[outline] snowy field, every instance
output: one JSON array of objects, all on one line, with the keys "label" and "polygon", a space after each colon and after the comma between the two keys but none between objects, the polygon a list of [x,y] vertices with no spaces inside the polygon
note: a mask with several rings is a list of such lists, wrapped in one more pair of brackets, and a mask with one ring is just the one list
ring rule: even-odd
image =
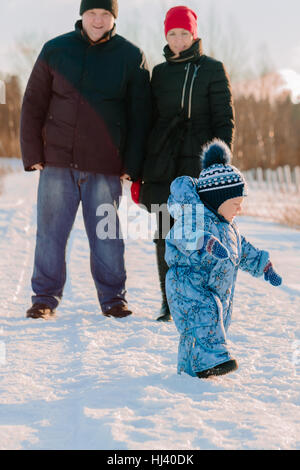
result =
[{"label": "snowy field", "polygon": [[[240,231],[259,247],[271,250],[273,263],[284,279],[283,286],[276,289],[261,279],[254,279],[240,271],[236,292],[233,321],[229,334],[229,342],[240,366],[238,371],[230,375],[205,381],[176,373],[178,335],[174,323],[160,324],[154,321],[161,306],[153,243],[149,240],[127,240],[126,247],[128,300],[135,313],[132,317],[118,320],[101,316],[95,290],[89,271],[89,253],[80,210],[68,247],[68,278],[64,297],[55,319],[50,321],[25,319],[25,311],[30,305],[31,289],[30,285],[35,241],[35,218],[38,175],[16,172],[6,176],[0,202],[0,267],[1,271],[0,306],[0,449],[115,449],[122,450],[161,449],[186,450],[211,449],[300,449],[300,330],[299,325],[300,293],[300,232],[286,227],[249,218],[240,218]],[[131,221],[136,227],[147,214],[141,213]]]}]

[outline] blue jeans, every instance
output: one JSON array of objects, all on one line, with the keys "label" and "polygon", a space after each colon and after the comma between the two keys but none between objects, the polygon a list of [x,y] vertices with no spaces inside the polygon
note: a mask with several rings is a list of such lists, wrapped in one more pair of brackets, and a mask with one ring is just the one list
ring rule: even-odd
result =
[{"label": "blue jeans", "polygon": [[[105,312],[115,305],[120,304],[126,305],[125,290],[126,275],[124,263],[124,241],[119,235],[119,220],[117,211],[122,190],[119,176],[82,172],[73,169],[52,167],[46,166],[40,173],[37,207],[37,229],[34,268],[32,279],[32,288],[35,295],[31,297],[33,303],[42,302],[55,309],[62,297],[66,278],[66,246],[81,201],[85,227],[89,242],[90,250],[90,266],[102,311]],[[99,223],[103,222],[103,227],[108,219],[108,213],[98,209],[101,204],[109,204],[110,221],[117,236],[108,238],[99,233]]]}]

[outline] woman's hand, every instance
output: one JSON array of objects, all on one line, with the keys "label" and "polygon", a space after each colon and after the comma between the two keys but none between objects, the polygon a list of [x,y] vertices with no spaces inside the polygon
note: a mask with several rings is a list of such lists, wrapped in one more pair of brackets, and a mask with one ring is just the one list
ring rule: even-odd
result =
[{"label": "woman's hand", "polygon": [[139,204],[141,187],[141,180],[139,180],[137,181],[132,183],[131,188],[131,194],[133,202],[134,202],[137,204]]}]

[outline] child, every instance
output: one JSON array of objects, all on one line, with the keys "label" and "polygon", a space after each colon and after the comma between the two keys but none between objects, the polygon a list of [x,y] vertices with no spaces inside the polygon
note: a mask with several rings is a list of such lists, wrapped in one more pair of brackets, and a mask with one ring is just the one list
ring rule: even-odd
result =
[{"label": "child", "polygon": [[203,164],[199,179],[183,176],[174,180],[171,186],[171,194],[168,201],[169,212],[177,221],[166,238],[166,258],[169,268],[166,279],[167,297],[172,317],[180,334],[180,340],[178,354],[178,374],[183,371],[192,376],[202,378],[226,374],[237,369],[238,365],[229,352],[226,340],[226,332],[230,324],[234,291],[238,267],[256,277],[264,276],[274,287],[280,285],[282,281],[273,269],[268,252],[256,249],[239,233],[234,217],[240,212],[242,202],[246,194],[246,182],[241,172],[230,164],[231,158],[230,149],[221,141],[216,139],[205,148],[202,156]]}]

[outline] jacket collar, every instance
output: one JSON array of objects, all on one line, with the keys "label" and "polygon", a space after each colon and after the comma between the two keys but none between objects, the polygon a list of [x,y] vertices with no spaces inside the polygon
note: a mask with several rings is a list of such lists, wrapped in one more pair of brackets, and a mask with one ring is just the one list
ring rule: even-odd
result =
[{"label": "jacket collar", "polygon": [[91,45],[96,45],[107,42],[116,34],[116,24],[114,24],[113,29],[104,34],[104,36],[97,41],[95,42],[91,40],[84,30],[82,24],[82,20],[78,20],[75,25],[75,32],[82,38]]},{"label": "jacket collar", "polygon": [[181,52],[177,58],[174,58],[174,54],[171,50],[168,44],[164,47],[164,55],[167,61],[167,62],[174,63],[196,62],[203,55],[202,44],[202,39],[199,38],[195,40],[195,41],[190,48],[186,50]]}]

